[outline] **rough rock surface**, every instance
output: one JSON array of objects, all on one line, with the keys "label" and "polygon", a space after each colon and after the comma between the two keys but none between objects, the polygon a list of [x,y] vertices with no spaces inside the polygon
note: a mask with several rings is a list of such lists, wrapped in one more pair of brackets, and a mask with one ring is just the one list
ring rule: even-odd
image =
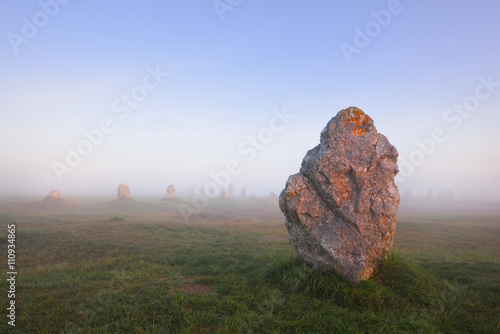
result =
[{"label": "rough rock surface", "polygon": [[243,187],[241,193],[241,197],[247,197],[247,194],[246,187]]},{"label": "rough rock surface", "polygon": [[66,202],[62,197],[60,193],[56,190],[51,190],[47,196],[44,199],[42,203],[46,206],[62,206],[66,204]]},{"label": "rough rock surface", "polygon": [[123,184],[120,184],[117,190],[118,199],[120,200],[123,199],[130,199],[130,190],[128,186],[122,183]]},{"label": "rough rock surface", "polygon": [[396,211],[400,201],[398,189],[394,182],[394,176],[398,173],[397,162],[398,153],[385,136],[378,133],[371,118],[358,108],[350,107],[339,112],[327,125],[321,133],[320,144],[308,152],[302,162],[302,166],[299,173],[289,177],[285,188],[280,195],[280,207],[285,216],[285,224],[289,233],[289,240],[300,258],[316,267],[322,267],[339,273],[354,285],[370,277],[379,262],[390,254],[396,225]]},{"label": "rough rock surface", "polygon": [[166,190],[166,194],[164,198],[168,199],[172,198],[176,198],[176,190],[174,186],[173,185],[169,185]]},{"label": "rough rock surface", "polygon": [[225,189],[224,187],[221,192],[220,197],[224,199],[228,199],[229,198],[229,194]]}]

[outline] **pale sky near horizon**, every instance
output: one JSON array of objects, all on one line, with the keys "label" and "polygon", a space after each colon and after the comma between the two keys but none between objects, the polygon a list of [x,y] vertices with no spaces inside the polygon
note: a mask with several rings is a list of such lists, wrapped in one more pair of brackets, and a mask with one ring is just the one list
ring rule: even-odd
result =
[{"label": "pale sky near horizon", "polygon": [[[118,183],[128,183],[133,194],[164,194],[169,183],[185,190],[211,182],[210,172],[226,171],[228,162],[239,162],[238,171],[229,180],[238,190],[245,185],[250,194],[262,195],[282,190],[289,175],[297,172],[305,153],[319,143],[319,134],[330,118],[343,108],[356,105],[372,117],[379,132],[387,136],[400,153],[400,177],[397,182],[402,194],[410,188],[415,194],[451,190],[460,198],[466,188],[471,193],[500,198],[500,131],[500,45],[498,41],[500,1],[387,1],[219,0],[107,1],[55,0],[23,1],[5,0],[0,5],[0,194],[45,194],[54,188],[65,194],[115,194]],[[92,150],[71,168],[66,160],[69,150]],[[95,134],[92,145],[85,136],[84,131]],[[100,136],[91,130],[101,127],[108,132]],[[294,115],[288,119],[277,118],[276,113]],[[59,178],[53,167],[59,166]]]}]

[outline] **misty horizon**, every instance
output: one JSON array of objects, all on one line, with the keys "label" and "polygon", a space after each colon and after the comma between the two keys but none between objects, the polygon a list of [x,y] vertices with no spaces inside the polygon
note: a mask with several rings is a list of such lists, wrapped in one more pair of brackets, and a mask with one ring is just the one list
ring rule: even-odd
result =
[{"label": "misty horizon", "polygon": [[173,183],[180,194],[189,198],[191,187],[199,188],[214,181],[214,174],[231,171],[229,183],[240,189],[245,186],[250,197],[282,192],[288,177],[298,172],[305,153],[318,144],[321,131],[339,110],[356,105],[373,119],[376,127],[399,150],[397,183],[402,199],[410,190],[415,198],[452,192],[454,198],[500,199],[500,134],[497,130],[500,100],[499,46],[488,37],[500,27],[497,16],[500,4],[492,0],[480,6],[456,2],[431,4],[392,0],[366,3],[280,3],[266,4],[246,2],[229,10],[216,9],[209,3],[151,1],[149,5],[127,2],[121,6],[70,2],[47,7],[47,1],[0,5],[0,29],[4,35],[0,56],[3,64],[0,97],[0,195],[45,195],[54,188],[66,196],[114,194],[120,182],[129,185],[132,195],[163,195],[167,186]]}]

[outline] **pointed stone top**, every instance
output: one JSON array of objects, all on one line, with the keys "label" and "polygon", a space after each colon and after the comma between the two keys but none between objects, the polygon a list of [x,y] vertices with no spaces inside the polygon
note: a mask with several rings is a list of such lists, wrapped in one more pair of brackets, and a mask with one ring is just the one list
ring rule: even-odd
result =
[{"label": "pointed stone top", "polygon": [[351,131],[354,136],[361,136],[365,134],[367,125],[373,124],[373,120],[366,114],[360,109],[356,107],[349,107],[338,112],[337,117],[341,117],[344,121],[344,126],[352,127]]},{"label": "pointed stone top", "polygon": [[339,136],[352,138],[349,140],[357,140],[366,137],[366,135],[376,136],[378,133],[371,118],[360,109],[356,107],[349,107],[338,112],[336,116],[331,119],[321,133],[321,142],[337,142],[340,140],[336,140]]}]

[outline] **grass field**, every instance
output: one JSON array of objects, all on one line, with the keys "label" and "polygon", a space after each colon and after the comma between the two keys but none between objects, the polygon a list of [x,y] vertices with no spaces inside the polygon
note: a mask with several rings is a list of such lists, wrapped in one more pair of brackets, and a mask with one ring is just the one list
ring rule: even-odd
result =
[{"label": "grass field", "polygon": [[[31,202],[10,203],[4,199],[0,204],[0,246],[2,257],[0,291],[1,311],[0,332],[35,333],[386,333],[500,333],[500,212],[480,208],[470,212],[436,207],[426,210],[417,205],[402,205],[395,236],[394,253],[372,279],[354,288],[332,273],[312,270],[298,260],[288,242],[288,235],[276,202],[262,199],[234,200],[213,200],[201,214],[194,216],[186,224],[177,208],[182,200],[137,202],[130,207],[111,206],[104,201],[71,207],[50,209],[38,207]],[[16,224],[16,328],[7,325],[8,285],[7,280],[7,224]]]}]

